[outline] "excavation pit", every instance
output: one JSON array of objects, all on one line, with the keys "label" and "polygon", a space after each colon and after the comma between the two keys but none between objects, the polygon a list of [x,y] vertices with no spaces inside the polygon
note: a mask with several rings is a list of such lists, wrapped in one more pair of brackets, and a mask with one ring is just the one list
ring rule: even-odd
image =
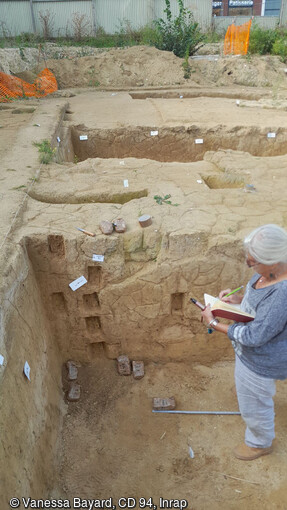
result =
[{"label": "excavation pit", "polygon": [[243,126],[239,126],[229,129],[225,126],[218,126],[207,130],[197,125],[186,126],[181,126],[168,128],[162,127],[156,130],[152,126],[146,127],[135,126],[131,128],[105,129],[88,129],[83,126],[73,126],[71,130],[71,143],[76,160],[81,162],[91,158],[135,158],[142,159],[146,158],[157,161],[166,162],[190,162],[202,160],[206,152],[210,151],[225,150],[244,151],[256,156],[266,157],[286,154],[287,129],[280,128],[269,138],[270,129],[263,129],[259,127],[247,128]]},{"label": "excavation pit", "polygon": [[[259,504],[267,509],[284,501],[286,462],[283,455],[267,456],[264,474],[260,462],[251,465],[247,478],[245,467],[232,458],[232,448],[244,437],[244,427],[238,416],[188,417],[153,415],[151,399],[174,396],[180,410],[238,411],[232,390],[234,353],[228,340],[220,335],[208,335],[196,307],[190,303],[190,297],[202,298],[205,291],[215,295],[220,288],[235,287],[249,279],[250,271],[244,264],[242,241],[245,234],[261,222],[283,223],[286,215],[286,156],[268,157],[268,149],[283,150],[285,126],[280,113],[239,108],[227,98],[214,101],[212,114],[203,97],[198,103],[169,100],[162,103],[132,99],[125,93],[115,95],[100,92],[84,93],[66,100],[51,98],[38,106],[27,130],[19,139],[20,162],[3,161],[3,167],[10,178],[7,195],[19,208],[25,198],[15,229],[7,238],[2,290],[1,327],[5,348],[1,406],[1,432],[3,436],[5,468],[3,472],[5,503],[14,495],[70,499],[74,497],[107,499],[111,496],[117,508],[120,497],[151,498],[158,505],[160,497],[188,500],[190,508],[211,505],[217,510],[226,504],[239,508],[242,497],[248,510]],[[27,195],[12,188],[24,186],[24,168],[32,180],[39,167],[37,150],[31,142],[50,138],[67,158],[43,167]],[[116,358],[121,353],[145,364],[145,376],[140,381],[117,374]],[[80,401],[67,402],[66,363],[72,359],[78,366],[77,382],[81,388]],[[276,397],[276,427],[281,449],[286,419],[285,385],[281,382]],[[104,236],[99,229],[100,221],[125,218],[128,231]],[[143,230],[137,221],[143,213],[152,216],[152,224]],[[83,275],[88,282],[73,292],[69,284]],[[31,382],[22,374],[25,360],[31,367]],[[252,183],[258,192],[245,194],[242,183]],[[71,142],[70,129],[76,136],[87,135],[88,139]],[[96,233],[94,239],[78,231],[77,226]],[[236,116],[232,126],[224,118],[224,111]],[[91,141],[96,152],[79,153]],[[259,139],[261,154],[251,155]],[[226,143],[226,149],[212,151],[220,145],[220,138]],[[239,133],[242,145],[230,145]],[[179,117],[185,109],[184,123],[178,124],[177,109]],[[94,262],[93,254],[104,257],[103,262]],[[170,204],[153,198],[168,196]],[[267,133],[276,131],[276,138],[268,138]],[[203,139],[203,144],[195,144],[193,139]],[[271,476],[276,462],[276,478]]]}]

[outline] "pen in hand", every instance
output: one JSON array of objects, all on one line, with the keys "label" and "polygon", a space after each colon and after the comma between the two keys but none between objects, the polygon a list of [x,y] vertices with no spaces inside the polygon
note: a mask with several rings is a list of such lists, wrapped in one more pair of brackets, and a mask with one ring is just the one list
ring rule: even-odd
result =
[{"label": "pen in hand", "polygon": [[224,296],[225,298],[228,297],[233,294],[239,291],[244,288],[244,285],[241,285],[241,286],[235,289],[229,293]]},{"label": "pen in hand", "polygon": [[192,298],[189,300],[202,310],[206,309],[205,308],[205,306],[195,299],[193,298]]}]

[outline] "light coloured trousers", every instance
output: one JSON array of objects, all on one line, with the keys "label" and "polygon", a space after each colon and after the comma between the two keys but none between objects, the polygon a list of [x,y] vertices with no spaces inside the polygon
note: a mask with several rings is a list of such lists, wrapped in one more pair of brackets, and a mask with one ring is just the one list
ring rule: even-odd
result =
[{"label": "light coloured trousers", "polygon": [[261,448],[265,448],[270,447],[275,436],[274,427],[274,405],[273,398],[276,392],[276,387],[275,380],[263,377],[253,372],[246,367],[236,354],[235,365],[235,381],[239,408],[241,415],[247,426],[245,433],[245,442],[247,446]]}]

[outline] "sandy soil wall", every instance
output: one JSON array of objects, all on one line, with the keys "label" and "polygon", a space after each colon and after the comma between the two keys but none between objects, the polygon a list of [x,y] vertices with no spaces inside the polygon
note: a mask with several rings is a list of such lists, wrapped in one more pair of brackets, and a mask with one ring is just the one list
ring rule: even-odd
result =
[{"label": "sandy soil wall", "polygon": [[[2,288],[3,296],[1,311],[1,352],[4,356],[4,364],[1,368],[1,414],[0,418],[1,438],[1,497],[3,509],[7,507],[7,502],[12,497],[43,497],[53,485],[54,468],[56,460],[55,455],[63,412],[61,376],[62,361],[53,339],[39,288],[35,279],[32,267],[24,247],[18,247],[11,261],[11,265],[7,265],[5,282]],[[26,360],[30,367],[30,381],[25,376],[23,370]]]},{"label": "sandy soil wall", "polygon": [[[283,128],[277,129],[276,138],[273,144],[266,144],[267,129],[263,128],[236,126],[230,130],[225,126],[217,126],[213,128],[205,129],[197,125],[192,125],[187,127],[183,126],[168,128],[162,128],[158,132],[153,126],[147,127],[130,127],[114,129],[98,129],[90,130],[82,126],[72,127],[71,134],[74,151],[78,160],[82,161],[88,158],[123,158],[127,157],[144,158],[148,154],[149,159],[165,162],[177,161],[182,162],[201,161],[207,151],[216,151],[220,149],[229,149],[248,152],[255,156],[273,156],[285,154],[286,149],[287,131]],[[88,136],[84,144],[79,137],[83,135]],[[152,132],[159,134],[151,137]]]},{"label": "sandy soil wall", "polygon": [[[162,236],[159,232],[140,230],[128,232],[123,236],[69,239],[59,235],[37,236],[26,239],[28,250],[57,345],[64,359],[72,358],[84,362],[92,361],[101,352],[112,359],[123,353],[136,359],[153,360],[190,360],[208,363],[224,359],[231,359],[233,355],[231,346],[222,335],[217,335],[211,343],[198,319],[198,310],[190,302],[191,296],[201,296],[204,291],[215,292],[219,289],[222,272],[225,278],[244,280],[244,270],[234,276],[234,266],[230,262],[228,252],[232,254],[234,247],[223,247],[221,253],[214,250],[206,251],[207,238],[203,234]],[[76,291],[71,290],[69,283],[84,275],[88,282]],[[105,263],[92,262],[92,253],[104,254]]]}]

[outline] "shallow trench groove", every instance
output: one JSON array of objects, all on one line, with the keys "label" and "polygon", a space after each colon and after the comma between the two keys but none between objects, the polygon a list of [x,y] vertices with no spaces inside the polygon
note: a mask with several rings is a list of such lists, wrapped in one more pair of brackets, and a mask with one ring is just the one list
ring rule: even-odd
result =
[{"label": "shallow trench groove", "polygon": [[185,99],[190,98],[208,97],[221,98],[241,99],[250,100],[256,100],[260,99],[266,95],[264,94],[251,91],[247,91],[249,92],[234,90],[236,91],[228,91],[230,92],[215,90],[205,90],[199,91],[181,90],[180,92],[172,90],[167,91],[138,91],[130,92],[131,99],[140,99],[144,100],[150,98],[172,99],[185,98]]},{"label": "shallow trench groove", "polygon": [[45,203],[58,204],[62,204],[66,203],[73,204],[102,203],[124,204],[130,201],[148,196],[148,189],[143,189],[136,191],[112,193],[105,192],[97,193],[77,192],[73,193],[69,192],[55,192],[53,189],[44,191],[33,189],[29,192],[29,196],[35,200]]},{"label": "shallow trench groove", "polygon": [[141,159],[146,158],[162,162],[190,162],[202,160],[206,151],[228,150],[243,151],[255,156],[273,156],[286,154],[287,130],[282,128],[278,129],[274,138],[268,138],[268,130],[258,128],[254,126],[249,128],[239,126],[229,129],[221,125],[208,129],[203,129],[195,125],[187,127],[182,126],[170,128],[160,128],[156,131],[154,127],[136,127],[112,129],[89,129],[84,126],[74,126],[71,130],[71,138],[74,154],[80,162],[90,158],[118,158],[133,157]]}]

